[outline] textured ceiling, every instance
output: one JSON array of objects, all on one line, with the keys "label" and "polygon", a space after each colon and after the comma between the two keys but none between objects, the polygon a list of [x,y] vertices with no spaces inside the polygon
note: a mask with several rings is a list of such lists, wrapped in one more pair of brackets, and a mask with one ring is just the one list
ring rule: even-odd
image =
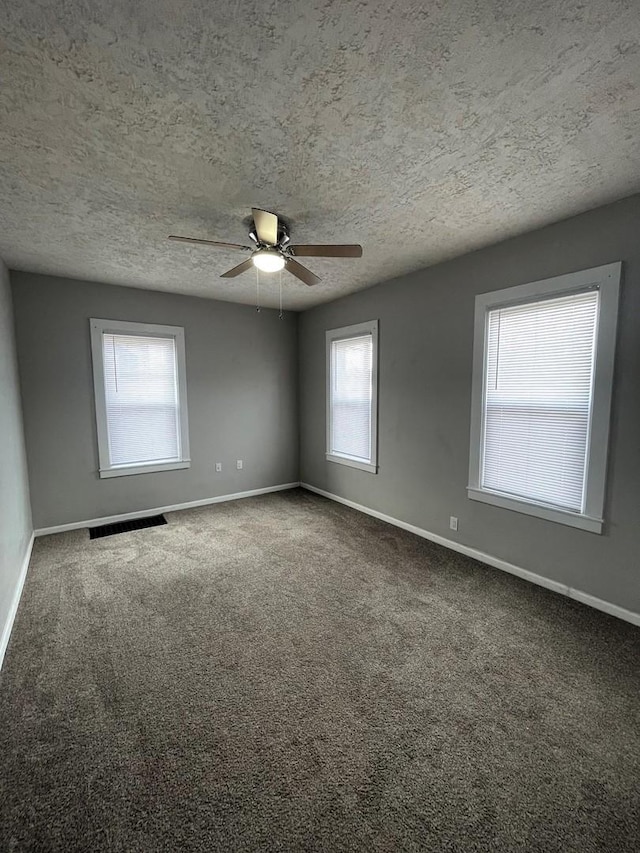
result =
[{"label": "textured ceiling", "polygon": [[[101,0],[4,0],[0,17],[0,255],[13,268],[246,302],[255,299],[255,273],[226,281],[218,275],[245,256],[166,242],[169,233],[246,243],[245,219],[252,205],[275,210],[289,219],[294,242],[362,242],[363,260],[309,260],[307,265],[324,278],[319,286],[309,289],[283,272],[284,306],[298,310],[582,211],[640,190],[640,3],[635,0],[435,0],[431,2],[316,0],[150,0],[105,2]],[[277,304],[276,277],[262,287],[264,304]]]}]

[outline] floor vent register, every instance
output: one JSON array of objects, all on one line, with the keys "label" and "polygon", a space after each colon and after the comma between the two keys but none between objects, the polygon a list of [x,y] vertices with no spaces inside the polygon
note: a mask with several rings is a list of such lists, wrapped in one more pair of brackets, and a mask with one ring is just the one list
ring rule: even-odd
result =
[{"label": "floor vent register", "polygon": [[152,516],[117,522],[89,528],[90,539],[94,539],[148,528],[163,525],[167,523],[164,515],[160,514]]}]

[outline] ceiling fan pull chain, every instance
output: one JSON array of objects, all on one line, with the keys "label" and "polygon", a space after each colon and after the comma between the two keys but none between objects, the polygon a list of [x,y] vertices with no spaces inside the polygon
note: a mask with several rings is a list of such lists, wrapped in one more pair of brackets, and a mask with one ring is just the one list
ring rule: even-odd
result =
[{"label": "ceiling fan pull chain", "polygon": [[255,266],[256,272],[256,309],[259,314],[261,310],[260,305],[260,273],[259,269]]},{"label": "ceiling fan pull chain", "polygon": [[283,272],[279,271],[279,319],[283,320],[282,297],[282,273]]}]

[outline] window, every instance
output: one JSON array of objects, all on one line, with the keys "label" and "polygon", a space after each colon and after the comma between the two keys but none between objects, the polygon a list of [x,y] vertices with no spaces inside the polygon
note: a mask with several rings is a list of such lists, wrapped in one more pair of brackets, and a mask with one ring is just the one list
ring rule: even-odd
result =
[{"label": "window", "polygon": [[190,465],[187,415],[184,334],[183,328],[94,319],[90,319],[99,458],[100,478],[186,468]]},{"label": "window", "polygon": [[377,407],[377,349],[378,321],[365,323],[326,332],[327,352],[327,449],[326,456],[328,460],[375,473],[377,469],[376,461]]},{"label": "window", "polygon": [[610,407],[621,264],[614,264],[478,296],[476,302],[469,498],[599,533],[602,528]]}]

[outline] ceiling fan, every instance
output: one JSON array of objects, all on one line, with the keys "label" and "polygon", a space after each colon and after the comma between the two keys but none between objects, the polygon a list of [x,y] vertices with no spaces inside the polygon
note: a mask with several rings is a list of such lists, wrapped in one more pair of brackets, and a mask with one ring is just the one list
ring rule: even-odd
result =
[{"label": "ceiling fan", "polygon": [[285,222],[273,212],[252,208],[253,225],[248,234],[255,245],[251,246],[171,235],[167,239],[192,244],[199,244],[252,252],[251,256],[238,265],[220,275],[227,278],[238,276],[253,266],[262,271],[273,272],[285,269],[309,286],[317,284],[321,279],[297,261],[295,257],[326,257],[357,258],[362,257],[362,247],[357,244],[316,245],[310,244],[290,244],[289,230]]}]

